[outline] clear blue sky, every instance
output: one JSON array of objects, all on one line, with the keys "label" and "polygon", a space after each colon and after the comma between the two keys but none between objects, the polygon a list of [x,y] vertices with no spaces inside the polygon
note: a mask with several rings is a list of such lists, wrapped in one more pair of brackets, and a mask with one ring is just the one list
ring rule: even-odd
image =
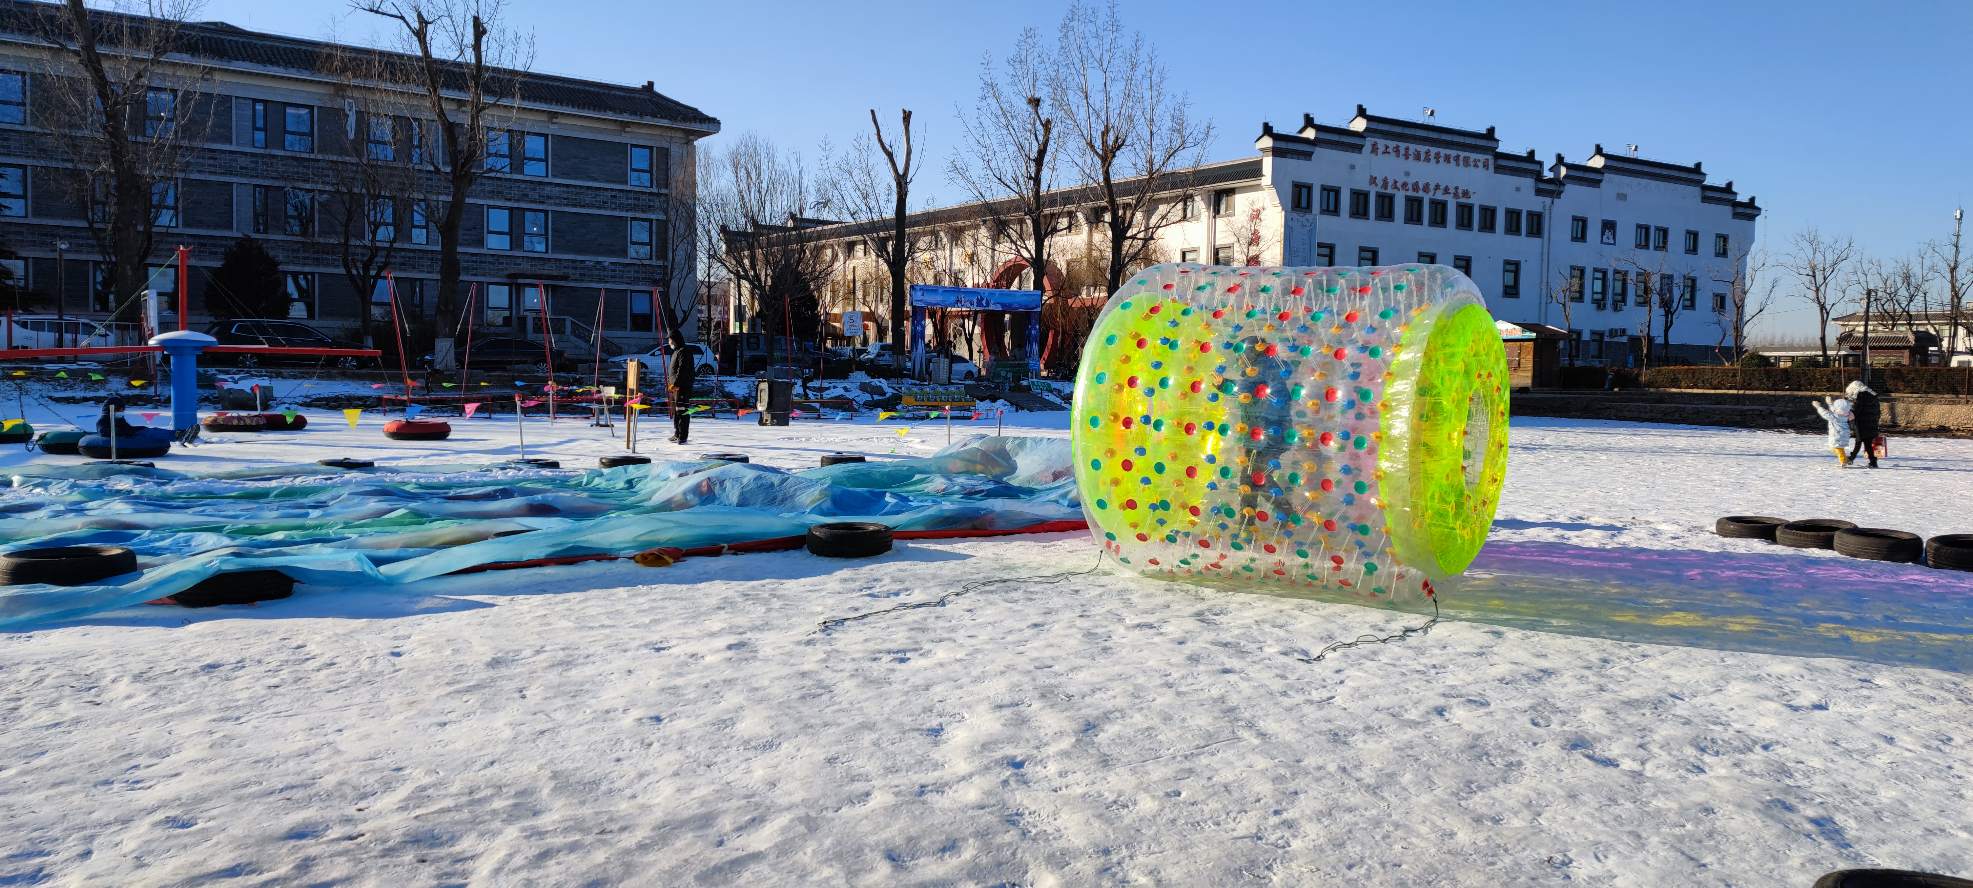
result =
[{"label": "clear blue sky", "polygon": [[[1679,162],[1702,160],[1715,181],[1730,179],[1764,206],[1760,239],[1776,252],[1805,224],[1852,236],[1871,254],[1896,255],[1949,233],[1952,207],[1973,201],[1973,2],[1794,0],[1760,3],[1672,0],[1643,4],[1488,2],[1343,3],[1306,0],[1225,5],[1124,0],[1122,10],[1163,52],[1174,82],[1219,129],[1208,159],[1247,157],[1263,119],[1293,128],[1306,110],[1325,123],[1343,123],[1359,101],[1379,113],[1412,117],[1429,104],[1447,125],[1497,128],[1505,150],[1584,158],[1594,145],[1640,144],[1643,156]],[[954,107],[971,106],[981,54],[1001,52],[1026,24],[1053,30],[1063,2],[741,2],[660,4],[627,0],[510,0],[512,24],[534,35],[536,70],[656,87],[721,119],[728,135],[754,129],[812,156],[825,136],[842,145],[868,125],[866,109],[914,108],[935,158],[919,185],[941,200],[959,195],[945,180],[944,158],[959,134]],[[339,0],[209,0],[203,16],[261,30],[366,43],[385,33],[373,17],[352,14]],[[1802,310],[1789,303],[1776,328],[1806,333]]]}]

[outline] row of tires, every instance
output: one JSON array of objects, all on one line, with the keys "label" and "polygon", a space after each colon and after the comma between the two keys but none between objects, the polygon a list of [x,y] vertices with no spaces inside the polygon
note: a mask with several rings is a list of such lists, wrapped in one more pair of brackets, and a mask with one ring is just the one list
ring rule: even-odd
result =
[{"label": "row of tires", "polygon": [[1727,516],[1716,520],[1716,531],[1720,536],[1739,539],[1759,539],[1790,547],[1831,549],[1846,556],[1863,559],[1903,563],[1923,563],[1934,568],[1973,571],[1973,534],[1940,535],[1927,540],[1916,534],[1891,529],[1858,527],[1854,523],[1835,519],[1818,518],[1794,521],[1766,516]]}]

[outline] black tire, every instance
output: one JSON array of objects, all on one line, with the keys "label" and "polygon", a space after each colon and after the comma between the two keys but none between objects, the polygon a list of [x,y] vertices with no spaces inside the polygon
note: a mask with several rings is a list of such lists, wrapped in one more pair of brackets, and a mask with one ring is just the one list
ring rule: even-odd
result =
[{"label": "black tire", "polygon": [[1870,560],[1906,563],[1918,562],[1924,551],[1923,540],[1918,535],[1901,531],[1876,528],[1848,528],[1835,532],[1832,548],[1840,554],[1850,557]]},{"label": "black tire", "polygon": [[543,458],[519,458],[509,462],[509,465],[518,467],[533,468],[560,469],[561,465],[559,461]]},{"label": "black tire", "polygon": [[1935,568],[1968,571],[1973,571],[1973,534],[1949,534],[1932,537],[1925,544],[1926,564]]},{"label": "black tire", "polygon": [[1833,549],[1836,531],[1855,527],[1854,523],[1833,519],[1806,519],[1781,524],[1775,531],[1775,541],[1781,545],[1799,548],[1810,548]]},{"label": "black tire", "polygon": [[727,452],[702,453],[700,457],[703,460],[739,463],[750,463],[750,457],[746,454]]},{"label": "black tire", "polygon": [[865,456],[857,454],[833,453],[823,455],[820,459],[820,466],[825,467],[841,464],[862,463],[867,461]]},{"label": "black tire", "polygon": [[232,414],[219,414],[206,418],[201,425],[205,431],[217,433],[240,432],[260,432],[268,427],[267,415],[256,413],[234,413]]},{"label": "black tire", "polygon": [[278,570],[262,569],[219,574],[203,580],[191,587],[170,597],[178,605],[190,608],[198,608],[282,599],[292,596],[295,580]]},{"label": "black tire", "polygon": [[36,446],[44,453],[58,455],[76,455],[80,453],[79,442],[87,433],[81,430],[67,429],[58,429],[41,434],[36,440]]},{"label": "black tire", "polygon": [[599,465],[603,468],[612,468],[636,465],[648,465],[653,461],[648,457],[637,455],[613,455],[599,458]]},{"label": "black tire", "polygon": [[893,544],[892,527],[874,522],[833,522],[810,526],[806,536],[806,548],[811,553],[822,557],[852,558],[871,557],[891,551]]},{"label": "black tire", "polygon": [[307,427],[308,421],[305,415],[297,413],[291,419],[284,413],[264,413],[259,415],[266,421],[262,430],[271,432],[303,430]]},{"label": "black tire", "polygon": [[83,436],[77,443],[78,454],[94,459],[127,463],[131,460],[168,455],[171,443],[167,440],[118,440],[114,449],[108,436],[92,435]]},{"label": "black tire", "polygon": [[256,368],[260,366],[260,362],[259,357],[251,353],[239,353],[236,358],[235,365],[241,368]]},{"label": "black tire", "polygon": [[1775,539],[1777,527],[1786,523],[1787,519],[1762,516],[1728,516],[1717,519],[1715,527],[1716,533],[1722,537],[1741,539],[1758,539],[1773,542]]},{"label": "black tire", "polygon": [[1879,869],[1855,869],[1829,873],[1816,881],[1813,888],[1973,888],[1973,881],[1942,875],[1899,870]]},{"label": "black tire", "polygon": [[327,467],[349,470],[368,469],[374,467],[374,461],[350,458],[318,459],[318,464]]},{"label": "black tire", "polygon": [[137,560],[132,550],[122,547],[94,545],[21,549],[0,555],[0,585],[39,583],[67,586],[82,585],[137,571]]}]

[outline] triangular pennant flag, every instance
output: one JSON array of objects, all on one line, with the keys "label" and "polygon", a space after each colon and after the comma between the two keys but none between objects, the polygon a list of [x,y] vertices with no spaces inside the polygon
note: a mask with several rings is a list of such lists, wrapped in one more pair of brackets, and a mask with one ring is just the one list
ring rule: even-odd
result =
[{"label": "triangular pennant flag", "polygon": [[478,384],[482,387],[486,387],[490,385],[487,381],[483,381]]},{"label": "triangular pennant flag", "polygon": [[901,438],[906,437],[911,430],[907,427],[897,429],[897,435]]},{"label": "triangular pennant flag", "polygon": [[543,402],[537,399],[530,399],[521,402],[521,407],[532,407],[537,406]]},{"label": "triangular pennant flag", "polygon": [[362,412],[361,408],[347,408],[342,411],[349,426],[355,428]]},{"label": "triangular pennant flag", "polygon": [[378,383],[370,385],[373,390],[379,390],[385,387],[385,383]]},{"label": "triangular pennant flag", "polygon": [[632,404],[629,409],[636,410],[647,410],[651,409],[651,405],[647,404]]},{"label": "triangular pennant flag", "polygon": [[25,424],[25,419],[8,419],[0,423],[0,431],[10,431],[17,426]]},{"label": "triangular pennant flag", "polygon": [[159,412],[139,412],[147,424],[155,420],[160,414]]},{"label": "triangular pennant flag", "polygon": [[29,374],[24,370],[14,370],[11,375],[16,378],[25,378]]},{"label": "triangular pennant flag", "polygon": [[544,384],[543,390],[547,392],[554,392],[558,391],[558,387],[553,383]]},{"label": "triangular pennant flag", "polygon": [[286,409],[281,412],[287,423],[292,424],[298,415],[297,411],[290,409]]},{"label": "triangular pennant flag", "polygon": [[69,377],[66,371],[58,371],[55,378],[65,379],[69,378]]},{"label": "triangular pennant flag", "polygon": [[442,385],[445,388],[449,389],[454,388],[456,384],[451,382],[443,382]]},{"label": "triangular pennant flag", "polygon": [[132,387],[141,387],[147,384],[148,380],[132,379],[129,382]]},{"label": "triangular pennant flag", "polygon": [[90,381],[103,381],[107,378],[100,373],[92,372],[88,374]]},{"label": "triangular pennant flag", "polygon": [[790,413],[791,418],[801,418],[803,415],[802,411],[798,410],[792,410]]},{"label": "triangular pennant flag", "polygon": [[513,383],[514,386],[518,388],[527,386],[525,382],[516,379]]},{"label": "triangular pennant flag", "polygon": [[463,405],[463,417],[469,419],[473,417],[481,405],[479,402],[471,402]]},{"label": "triangular pennant flag", "polygon": [[749,415],[755,411],[751,408],[741,408],[736,413],[736,417],[744,417]]},{"label": "triangular pennant flag", "polygon": [[228,383],[224,380],[215,380],[215,389],[225,389],[228,387]]},{"label": "triangular pennant flag", "polygon": [[877,417],[879,421],[894,418],[898,415],[896,411],[880,411]]},{"label": "triangular pennant flag", "polygon": [[406,419],[414,418],[425,410],[425,406],[416,404],[407,404],[405,408],[405,415]]}]

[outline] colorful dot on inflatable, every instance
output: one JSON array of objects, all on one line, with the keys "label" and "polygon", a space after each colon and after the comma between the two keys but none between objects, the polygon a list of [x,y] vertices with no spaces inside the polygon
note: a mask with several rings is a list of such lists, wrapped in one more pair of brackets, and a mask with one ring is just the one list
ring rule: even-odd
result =
[{"label": "colorful dot on inflatable", "polygon": [[1433,582],[1464,572],[1486,540],[1506,473],[1508,377],[1504,349],[1474,283],[1453,269],[1432,265],[1349,268],[1220,267],[1183,264],[1152,267],[1134,276],[1114,295],[1094,324],[1077,379],[1072,430],[1078,486],[1092,530],[1119,562],[1140,573],[1226,587],[1386,602],[1418,601],[1433,594]]}]

